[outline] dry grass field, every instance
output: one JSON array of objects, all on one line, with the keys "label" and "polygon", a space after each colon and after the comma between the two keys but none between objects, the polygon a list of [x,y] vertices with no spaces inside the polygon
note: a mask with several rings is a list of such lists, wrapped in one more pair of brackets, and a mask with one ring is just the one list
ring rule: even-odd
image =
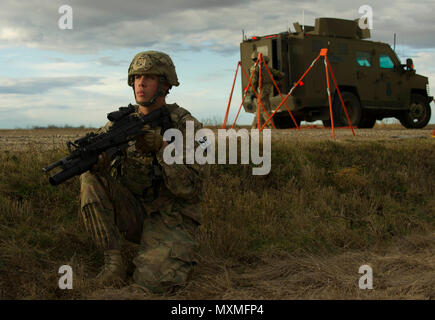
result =
[{"label": "dry grass field", "polygon": [[[272,170],[267,176],[252,176],[251,165],[211,165],[211,178],[206,182],[203,206],[204,222],[198,235],[201,246],[198,256],[199,263],[191,280],[183,289],[172,295],[155,295],[130,286],[122,288],[104,287],[93,279],[103,264],[103,257],[86,233],[78,218],[79,182],[77,176],[57,187],[52,187],[40,168],[66,155],[65,141],[83,136],[89,129],[0,130],[0,298],[5,299],[435,299],[435,138],[430,137],[435,125],[419,130],[406,130],[394,124],[378,124],[375,129],[355,130],[356,136],[348,129],[336,129],[336,138],[332,139],[330,130],[322,128],[272,131]],[[74,273],[74,290],[59,290],[59,267],[66,264],[72,266]],[[361,265],[370,265],[373,270],[373,290],[360,290],[357,284],[361,276],[358,272]]]}]

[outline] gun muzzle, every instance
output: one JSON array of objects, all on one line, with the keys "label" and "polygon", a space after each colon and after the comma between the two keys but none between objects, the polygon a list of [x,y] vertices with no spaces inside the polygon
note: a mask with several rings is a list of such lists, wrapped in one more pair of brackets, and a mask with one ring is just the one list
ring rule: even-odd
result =
[{"label": "gun muzzle", "polygon": [[63,163],[63,159],[60,160],[51,164],[46,167],[42,168],[42,170],[46,173],[59,166]]}]

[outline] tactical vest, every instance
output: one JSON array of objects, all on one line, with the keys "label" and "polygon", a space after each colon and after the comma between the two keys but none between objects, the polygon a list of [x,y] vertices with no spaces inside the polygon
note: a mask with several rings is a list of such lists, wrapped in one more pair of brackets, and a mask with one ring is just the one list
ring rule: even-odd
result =
[{"label": "tactical vest", "polygon": [[[162,170],[156,158],[156,154],[141,155],[135,148],[133,144],[126,150],[122,156],[117,156],[112,162],[112,175],[128,188],[136,196],[141,198],[146,202],[150,202],[159,197],[160,191],[163,185],[163,175]],[[181,120],[186,116],[191,114],[186,109],[179,107],[176,103],[162,106],[161,118],[156,129],[160,128],[160,133],[163,137],[164,132],[171,128],[179,128]],[[140,113],[137,104],[132,113]]]}]

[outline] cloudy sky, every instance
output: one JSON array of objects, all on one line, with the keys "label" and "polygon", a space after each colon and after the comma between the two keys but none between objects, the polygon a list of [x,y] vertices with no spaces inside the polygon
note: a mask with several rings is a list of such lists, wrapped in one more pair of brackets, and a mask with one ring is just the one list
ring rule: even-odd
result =
[{"label": "cloudy sky", "polygon": [[[388,42],[392,45],[394,32],[398,35],[396,50],[403,63],[407,57],[412,57],[418,73],[428,76],[432,94],[435,93],[435,16],[433,0],[397,1],[386,3],[363,1],[310,1],[271,0],[261,1],[239,0],[68,0],[30,0],[24,1],[0,0],[0,128],[25,128],[43,124],[101,126],[106,122],[106,113],[134,101],[131,88],[127,86],[127,70],[132,57],[138,52],[146,50],[157,50],[167,52],[174,61],[181,85],[172,89],[167,102],[175,102],[189,110],[200,120],[221,121],[225,112],[236,67],[239,60],[239,49],[243,28],[248,36],[270,34],[285,31],[296,21],[302,22],[302,11],[306,25],[314,25],[315,17],[334,17],[354,20],[362,15],[357,10],[363,5],[370,5],[373,10],[373,21],[372,40]],[[61,30],[58,24],[63,15],[58,9],[63,5],[69,5],[73,11],[72,30]],[[241,100],[240,77],[237,81],[232,106],[233,119]],[[253,116],[242,112],[241,123],[250,123]],[[435,122],[434,114],[431,121]]]}]

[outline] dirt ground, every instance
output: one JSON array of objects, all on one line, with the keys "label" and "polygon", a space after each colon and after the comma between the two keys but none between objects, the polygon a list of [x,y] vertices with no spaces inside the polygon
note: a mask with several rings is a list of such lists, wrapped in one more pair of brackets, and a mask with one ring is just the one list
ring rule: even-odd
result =
[{"label": "dirt ground", "polygon": [[[435,237],[433,233],[425,235],[412,235],[399,239],[393,243],[367,251],[347,251],[331,256],[314,256],[301,252],[290,254],[280,251],[271,251],[259,256],[252,257],[252,261],[236,265],[229,261],[213,261],[203,258],[189,285],[175,295],[155,295],[132,286],[121,289],[109,288],[97,290],[90,295],[81,298],[88,299],[310,299],[435,299]],[[0,130],[0,151],[11,150],[25,150],[29,147],[39,150],[51,150],[64,147],[66,141],[79,138],[92,129],[41,129],[37,130]],[[349,128],[335,129],[336,141],[351,142],[374,140],[428,139],[435,140],[432,136],[435,125],[429,125],[425,129],[409,130],[394,126],[389,128],[355,129],[355,137]],[[332,140],[331,129],[319,127],[272,131],[273,141],[304,140]],[[361,290],[358,285],[361,275],[358,269],[363,265],[368,265],[373,268],[373,290]],[[77,286],[86,286],[85,279],[77,279]]]},{"label": "dirt ground", "polygon": [[[302,126],[300,130],[294,129],[272,130],[272,137],[273,141],[279,141],[291,139],[296,141],[310,139],[315,141],[322,140],[351,141],[383,140],[418,139],[431,139],[435,128],[435,124],[431,124],[423,129],[417,129],[413,130],[405,129],[399,125],[393,125],[371,129],[354,129],[354,135],[350,128],[335,128],[335,138],[332,137],[332,129],[319,126]],[[93,129],[45,129],[27,130],[23,129],[13,130],[6,130],[4,129],[0,131],[0,150],[26,150],[29,146],[33,146],[40,150],[50,150],[64,147],[67,141],[73,141],[83,136]]]},{"label": "dirt ground", "polygon": [[[120,289],[114,288],[107,288],[95,291],[84,299],[110,300],[115,299],[227,299],[285,300],[304,299],[337,299],[341,300],[352,299],[416,299],[420,300],[435,299],[435,259],[433,252],[435,243],[433,233],[426,236],[416,235],[408,236],[388,246],[376,248],[370,251],[348,251],[338,255],[329,256],[309,255],[299,252],[300,256],[280,251],[269,252],[261,256],[257,256],[248,264],[236,265],[223,261],[201,261],[200,266],[187,286],[175,294],[169,295],[158,295],[145,291],[133,284]],[[372,267],[372,288],[361,289],[359,284],[366,271],[359,272],[362,265]]]}]

